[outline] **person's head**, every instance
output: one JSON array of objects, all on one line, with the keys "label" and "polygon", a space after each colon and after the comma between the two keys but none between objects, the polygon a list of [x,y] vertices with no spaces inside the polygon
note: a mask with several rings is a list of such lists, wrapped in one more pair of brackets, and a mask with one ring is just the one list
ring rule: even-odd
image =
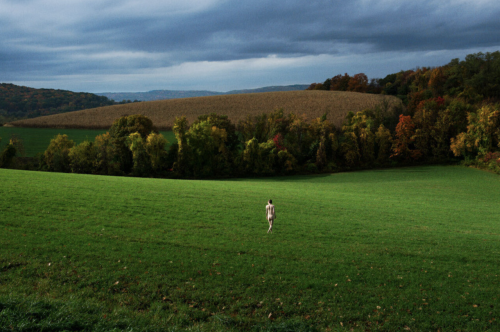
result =
[{"label": "person's head", "polygon": [[272,204],[272,200],[271,199],[267,202],[270,204]]}]

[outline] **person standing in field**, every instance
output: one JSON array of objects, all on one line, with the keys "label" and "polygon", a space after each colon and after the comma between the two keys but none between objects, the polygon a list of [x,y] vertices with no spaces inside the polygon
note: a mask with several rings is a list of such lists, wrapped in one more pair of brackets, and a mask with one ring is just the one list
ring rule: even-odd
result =
[{"label": "person standing in field", "polygon": [[269,199],[268,204],[266,207],[266,216],[269,223],[269,228],[267,233],[271,232],[272,234],[273,223],[276,218],[275,208],[273,204],[272,205],[272,200],[270,200]]}]

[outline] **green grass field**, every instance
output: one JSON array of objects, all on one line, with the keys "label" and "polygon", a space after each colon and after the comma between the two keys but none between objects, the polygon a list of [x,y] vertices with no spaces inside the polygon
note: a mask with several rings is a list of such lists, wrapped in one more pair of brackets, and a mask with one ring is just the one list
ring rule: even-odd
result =
[{"label": "green grass field", "polygon": [[[1,127],[0,128],[0,136],[2,140],[0,143],[0,151],[2,151],[4,147],[9,141],[13,133],[23,140],[23,143],[26,157],[32,157],[39,153],[43,153],[47,148],[52,138],[59,134],[66,134],[69,138],[78,144],[86,140],[94,140],[96,136],[105,133],[106,130],[69,129],[36,128]],[[175,135],[170,131],[163,131],[161,132],[170,143],[175,142]]]},{"label": "green grass field", "polygon": [[[0,170],[0,331],[57,330],[175,330],[336,331],[480,331],[499,331],[500,179],[497,175],[464,167],[434,166],[308,176],[216,181],[167,180]],[[271,197],[278,213],[274,233],[266,235],[265,204]]]}]

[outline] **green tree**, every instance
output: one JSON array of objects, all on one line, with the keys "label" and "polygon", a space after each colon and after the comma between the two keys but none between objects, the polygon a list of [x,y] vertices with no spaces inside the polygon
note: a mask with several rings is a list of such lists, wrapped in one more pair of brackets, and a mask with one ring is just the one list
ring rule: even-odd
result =
[{"label": "green tree", "polygon": [[99,135],[95,138],[94,145],[97,152],[95,167],[98,174],[109,175],[118,175],[122,174],[120,167],[119,161],[114,159],[115,153],[115,147],[112,140],[111,136],[108,131],[107,133]]},{"label": "green tree", "polygon": [[70,165],[69,151],[74,145],[74,141],[68,139],[68,135],[60,135],[60,134],[53,138],[50,142],[48,147],[44,153],[44,158],[47,165],[49,171],[62,172],[68,172],[71,170]]},{"label": "green tree", "polygon": [[127,142],[131,134],[138,133],[142,137],[147,137],[152,132],[157,132],[153,125],[152,121],[148,118],[142,115],[131,115],[118,118],[120,119],[115,120],[109,131],[114,147],[114,158],[116,162],[118,162],[122,171],[127,174],[131,172],[133,167],[133,156]]},{"label": "green tree", "polygon": [[17,151],[12,141],[11,141],[6,145],[4,149],[0,155],[0,167],[4,168],[8,168],[12,165],[13,159],[16,155]]},{"label": "green tree", "polygon": [[90,174],[96,172],[96,165],[98,158],[98,151],[94,143],[89,141],[86,141],[74,146],[69,150],[70,168],[73,173],[79,173]]},{"label": "green tree", "polygon": [[190,167],[195,177],[203,177],[229,175],[233,167],[230,161],[228,149],[226,145],[227,139],[227,133],[225,129],[214,126],[208,121],[202,121],[193,124],[186,135],[191,155],[190,157],[191,161]]},{"label": "green tree", "polygon": [[180,117],[176,117],[173,128],[173,131],[177,140],[178,149],[176,161],[173,164],[173,171],[177,173],[180,176],[188,176],[189,172],[188,168],[190,163],[190,149],[187,140],[188,122],[185,116]]},{"label": "green tree", "polygon": [[378,129],[375,135],[375,142],[378,147],[377,162],[378,164],[383,165],[388,163],[391,152],[391,148],[393,141],[390,131],[381,124]]},{"label": "green tree", "polygon": [[375,137],[374,132],[376,125],[381,120],[377,120],[373,111],[369,110],[365,110],[354,114],[351,112],[346,118],[346,120],[342,130],[344,137],[344,141],[342,144],[342,149],[346,158],[347,165],[351,167],[361,164],[367,166],[372,164],[375,158]]},{"label": "green tree", "polygon": [[146,145],[144,141],[139,132],[134,133],[130,134],[127,140],[127,144],[133,156],[133,163],[132,174],[136,176],[148,177],[152,175],[151,159],[146,149]]},{"label": "green tree", "polygon": [[151,165],[153,172],[159,172],[166,162],[167,152],[164,147],[169,143],[162,134],[152,133],[147,136],[146,143],[146,150],[150,157]]}]

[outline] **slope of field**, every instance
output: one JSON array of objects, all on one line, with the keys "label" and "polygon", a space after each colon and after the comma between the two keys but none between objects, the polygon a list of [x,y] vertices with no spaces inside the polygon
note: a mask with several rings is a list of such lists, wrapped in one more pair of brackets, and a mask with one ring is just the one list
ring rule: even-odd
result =
[{"label": "slope of field", "polygon": [[346,114],[350,111],[356,112],[379,104],[386,98],[393,105],[400,104],[400,100],[395,97],[385,97],[381,95],[365,94],[353,92],[306,91],[291,91],[287,92],[278,92],[232,95],[215,96],[155,101],[119,105],[104,107],[13,122],[11,125],[23,127],[68,128],[90,128],[94,129],[109,128],[114,120],[124,115],[142,114],[151,118],[155,126],[162,129],[171,129],[176,117],[186,116],[191,124],[197,117],[204,114],[215,113],[228,116],[235,123],[249,115],[259,115],[265,112],[270,112],[278,108],[283,108],[288,113],[305,114],[310,120],[322,116],[326,111],[329,120],[337,126],[341,125]]},{"label": "slope of field", "polygon": [[[464,167],[441,166],[344,173],[329,175],[219,181],[166,180],[0,170],[0,325],[16,331],[62,330],[193,331],[311,331],[310,325],[322,331],[458,331],[498,331],[500,327],[499,285],[500,233],[500,178],[496,175]],[[278,211],[274,234],[266,234],[265,204],[271,197]]]},{"label": "slope of field", "polygon": [[[100,129],[75,129],[53,128],[33,128],[11,127],[0,127],[0,138],[2,138],[0,145],[0,151],[3,151],[4,147],[9,143],[9,140],[13,135],[21,140],[24,148],[24,155],[18,154],[18,156],[32,157],[39,153],[43,153],[47,148],[52,138],[59,134],[64,134],[68,135],[68,138],[78,144],[86,140],[90,141],[94,141],[95,137],[106,132],[108,130]],[[170,144],[177,141],[172,131],[160,131]]]}]

